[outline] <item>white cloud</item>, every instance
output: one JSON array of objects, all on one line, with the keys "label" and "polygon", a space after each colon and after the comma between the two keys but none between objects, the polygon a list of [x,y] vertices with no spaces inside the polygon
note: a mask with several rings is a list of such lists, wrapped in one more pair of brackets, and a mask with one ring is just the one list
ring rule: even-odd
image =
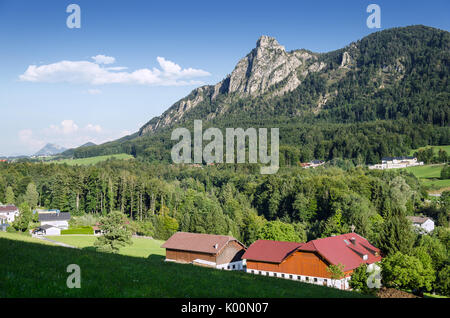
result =
[{"label": "white cloud", "polygon": [[113,57],[102,55],[95,55],[97,56],[92,56],[92,59],[94,59],[95,63],[100,64],[113,64],[115,62],[115,58]]},{"label": "white cloud", "polygon": [[78,127],[73,120],[63,120],[60,125],[50,125],[50,127],[45,130],[46,133],[50,135],[55,134],[62,134],[66,135],[76,133],[74,132],[78,131]]},{"label": "white cloud", "polygon": [[192,80],[192,78],[209,76],[209,72],[199,69],[188,68],[184,69],[177,64],[162,57],[157,57],[160,68],[154,68],[150,69],[146,68],[139,69],[131,72],[125,72],[126,67],[103,67],[96,63],[88,61],[62,61],[51,64],[37,66],[33,65],[28,66],[24,74],[20,75],[19,79],[23,81],[34,82],[58,83],[62,82],[71,83],[85,83],[93,85],[100,85],[118,83],[136,84],[143,85],[166,86],[197,85],[203,83],[197,80]]},{"label": "white cloud", "polygon": [[101,126],[99,125],[88,124],[85,128],[86,131],[95,132],[100,133],[102,130]]},{"label": "white cloud", "polygon": [[103,92],[99,89],[88,89],[87,92],[88,94],[93,95],[97,95],[102,93]]},{"label": "white cloud", "polygon": [[30,150],[36,151],[43,147],[45,144],[45,142],[34,137],[33,133],[31,129],[23,129],[25,130],[20,130],[18,134],[19,140],[22,144],[23,144]]}]

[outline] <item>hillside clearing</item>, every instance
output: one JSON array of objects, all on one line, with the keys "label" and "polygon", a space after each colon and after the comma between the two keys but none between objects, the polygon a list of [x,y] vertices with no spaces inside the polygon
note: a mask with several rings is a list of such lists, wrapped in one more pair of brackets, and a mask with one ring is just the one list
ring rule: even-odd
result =
[{"label": "hillside clearing", "polygon": [[121,154],[108,155],[98,156],[85,158],[73,159],[63,159],[51,161],[46,161],[46,163],[68,164],[68,165],[72,166],[77,165],[94,165],[100,162],[110,159],[127,160],[135,158],[133,156],[125,153],[119,153]]},{"label": "hillside clearing", "polygon": [[420,150],[424,150],[427,148],[431,148],[433,149],[433,153],[436,154],[438,153],[440,149],[442,149],[446,151],[448,156],[449,154],[450,156],[450,145],[447,145],[443,146],[428,146],[422,147],[415,149],[411,150],[409,154],[411,156],[412,156],[417,152]]},{"label": "hillside clearing", "polygon": [[439,179],[441,171],[445,164],[433,164],[431,165],[417,166],[405,168],[404,169],[414,174],[422,183],[422,184],[428,188],[430,192],[437,193],[443,192],[450,187],[450,179],[443,180]]}]

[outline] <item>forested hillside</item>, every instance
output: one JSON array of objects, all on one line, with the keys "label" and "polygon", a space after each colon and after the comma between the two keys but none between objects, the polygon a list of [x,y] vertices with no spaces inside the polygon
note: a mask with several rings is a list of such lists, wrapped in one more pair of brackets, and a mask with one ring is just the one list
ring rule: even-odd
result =
[{"label": "forested hillside", "polygon": [[[214,86],[205,86],[194,90],[190,95],[176,103],[162,115],[151,120],[140,129],[139,133],[124,139],[93,147],[79,148],[66,154],[78,157],[83,157],[125,152],[150,161],[170,161],[170,132],[176,126],[191,127],[194,119],[202,119],[204,127],[280,127],[280,135],[282,162],[287,164],[314,159],[350,158],[357,162],[376,163],[384,156],[405,155],[412,149],[428,145],[450,145],[449,108],[450,87],[448,81],[450,66],[450,32],[423,26],[413,26],[386,30],[374,33],[337,51],[320,54],[302,50],[287,52],[272,38],[262,37],[253,51],[238,63],[234,71],[226,79]],[[261,79],[257,80],[252,72],[263,74]]]}]

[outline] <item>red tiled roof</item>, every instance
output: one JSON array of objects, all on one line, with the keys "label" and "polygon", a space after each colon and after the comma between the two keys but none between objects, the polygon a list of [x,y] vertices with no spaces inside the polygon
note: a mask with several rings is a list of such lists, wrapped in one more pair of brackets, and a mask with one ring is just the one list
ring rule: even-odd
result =
[{"label": "red tiled roof", "polygon": [[[250,260],[276,263],[280,263],[290,255],[297,250],[316,252],[324,258],[331,264],[337,265],[340,263],[344,265],[344,271],[348,271],[357,268],[361,263],[371,264],[381,260],[379,249],[373,246],[364,238],[355,233],[348,233],[346,234],[313,240],[306,243],[285,242],[277,241],[258,240],[250,246],[242,258]],[[367,260],[363,259],[364,255],[367,255]]]},{"label": "red tiled roof", "polygon": [[269,262],[274,263],[280,263],[290,254],[298,248],[305,243],[287,242],[280,241],[260,240],[256,240],[247,250],[242,257],[244,259],[259,261]]},{"label": "red tiled roof", "polygon": [[191,233],[185,232],[178,232],[173,235],[161,246],[162,248],[189,251],[201,252],[211,254],[216,254],[220,252],[230,241],[236,241],[240,244],[245,248],[245,246],[234,238],[230,236],[219,235],[209,234]]},{"label": "red tiled roof", "polygon": [[18,208],[14,205],[0,205],[0,213],[2,212],[4,213],[9,212],[13,212],[18,211]]},{"label": "red tiled roof", "polygon": [[[301,250],[316,251],[330,263],[336,265],[340,263],[344,265],[344,271],[355,269],[362,263],[371,264],[380,261],[381,258],[379,249],[370,244],[366,239],[355,233],[348,233],[341,235],[318,239],[309,242],[305,245],[305,249],[303,246],[298,249]],[[364,255],[367,255],[367,260],[363,259]],[[373,255],[377,252],[377,256]]]}]

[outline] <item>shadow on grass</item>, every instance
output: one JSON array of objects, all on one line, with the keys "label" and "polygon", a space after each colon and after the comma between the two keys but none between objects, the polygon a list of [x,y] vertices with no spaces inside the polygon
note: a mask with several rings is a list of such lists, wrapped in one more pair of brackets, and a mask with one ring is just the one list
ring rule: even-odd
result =
[{"label": "shadow on grass", "polygon": [[86,246],[88,247],[83,247],[82,250],[87,251],[96,252],[100,252],[96,247],[92,246]]},{"label": "shadow on grass", "polygon": [[153,262],[164,262],[165,257],[161,255],[154,254],[150,254],[147,258],[149,260]]}]

